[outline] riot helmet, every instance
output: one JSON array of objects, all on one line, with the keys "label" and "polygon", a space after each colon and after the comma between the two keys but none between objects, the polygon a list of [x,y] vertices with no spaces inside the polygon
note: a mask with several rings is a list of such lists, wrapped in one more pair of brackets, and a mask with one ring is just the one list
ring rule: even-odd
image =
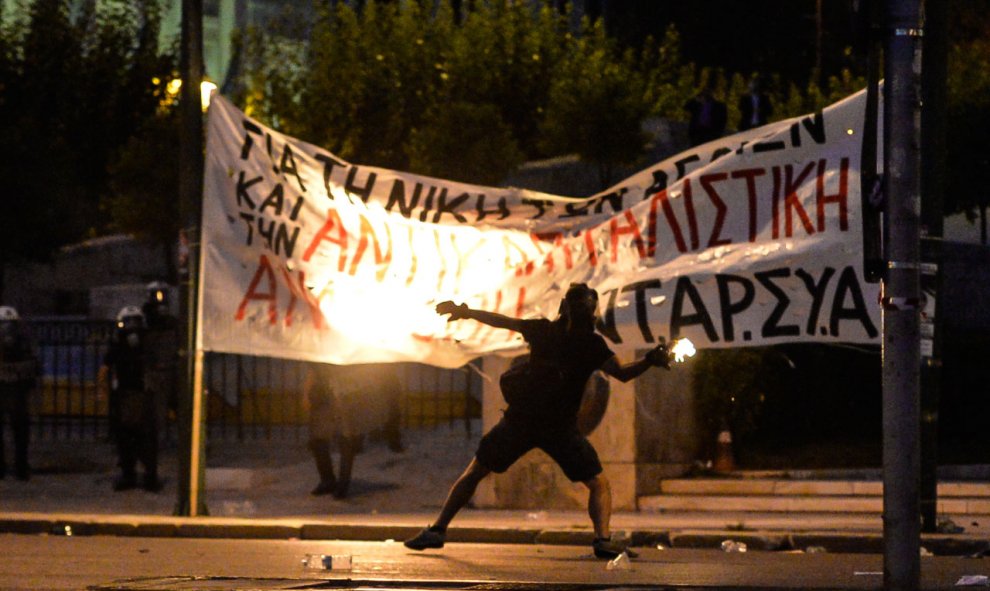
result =
[{"label": "riot helmet", "polygon": [[137,346],[140,342],[140,333],[145,326],[145,317],[141,309],[136,306],[124,306],[118,313],[116,319],[116,324],[118,336],[122,341],[131,346]]},{"label": "riot helmet", "polygon": [[18,335],[20,317],[16,309],[10,306],[0,306],[0,338],[5,346],[10,346],[15,343]]},{"label": "riot helmet", "polygon": [[167,283],[160,281],[154,281],[147,284],[146,289],[149,303],[150,301],[158,305],[168,305],[168,293],[169,287]]},{"label": "riot helmet", "polygon": [[161,281],[153,281],[146,285],[147,298],[143,308],[147,317],[146,319],[149,324],[154,325],[157,317],[167,316],[169,313],[169,285]]}]

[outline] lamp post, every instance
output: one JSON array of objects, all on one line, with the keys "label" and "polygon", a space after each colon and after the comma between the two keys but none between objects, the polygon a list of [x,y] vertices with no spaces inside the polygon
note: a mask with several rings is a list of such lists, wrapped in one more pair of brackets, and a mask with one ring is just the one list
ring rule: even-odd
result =
[{"label": "lamp post", "polygon": [[203,102],[201,85],[203,81],[202,28],[202,0],[182,0],[181,78],[189,83],[181,85],[180,114],[179,201],[183,236],[187,250],[185,263],[180,270],[180,283],[185,295],[181,301],[183,336],[182,343],[183,377],[180,381],[180,402],[178,411],[179,453],[178,498],[175,511],[177,515],[195,516],[207,513],[203,495],[205,467],[203,462],[205,446],[202,392],[196,385],[201,376],[201,359],[197,359],[196,340],[196,321],[199,263],[200,220],[203,174],[203,125],[202,114]]}]

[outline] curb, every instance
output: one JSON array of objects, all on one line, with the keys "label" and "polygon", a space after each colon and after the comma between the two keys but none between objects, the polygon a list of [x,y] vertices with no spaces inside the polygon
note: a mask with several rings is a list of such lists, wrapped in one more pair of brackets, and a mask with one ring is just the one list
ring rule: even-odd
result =
[{"label": "curb", "polygon": [[[824,532],[742,532],[733,530],[717,531],[710,530],[698,531],[685,530],[671,533],[670,545],[674,548],[696,548],[721,549],[722,541],[729,540],[745,543],[748,549],[759,551],[788,551],[869,554],[883,554],[883,534],[866,532],[856,533]],[[972,556],[990,554],[990,540],[981,536],[962,534],[921,534],[921,547],[937,556]]]},{"label": "curb", "polygon": [[[146,520],[122,517],[53,516],[49,518],[25,517],[0,517],[0,534],[146,537],[210,538],[304,540],[397,541],[413,536],[421,529],[417,526],[378,524],[334,524],[214,518],[157,518]],[[811,531],[807,532],[716,530],[668,530],[652,529],[617,532],[635,547],[654,547],[659,545],[672,548],[721,549],[722,541],[731,540],[744,543],[751,551],[802,551],[840,553],[883,553],[882,534],[869,532],[853,533]],[[585,546],[591,543],[594,533],[584,528],[490,527],[452,527],[448,532],[448,542],[463,543],[573,545]],[[921,534],[921,546],[932,554],[950,556],[990,554],[990,539],[970,534]]]}]

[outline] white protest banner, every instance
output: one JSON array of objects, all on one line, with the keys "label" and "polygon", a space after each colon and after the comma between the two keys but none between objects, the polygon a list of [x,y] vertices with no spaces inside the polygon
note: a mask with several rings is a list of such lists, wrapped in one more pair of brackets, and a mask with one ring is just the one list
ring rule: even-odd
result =
[{"label": "white protest banner", "polygon": [[210,106],[203,214],[200,347],[206,350],[336,363],[414,361],[454,368],[484,353],[521,351],[521,336],[471,321],[448,323],[433,311],[436,303],[447,299],[517,317],[556,316],[558,302],[571,282],[586,282],[601,293],[601,331],[615,351],[647,348],[662,338],[688,336],[700,348],[763,345],[805,341],[879,343],[878,286],[863,281],[859,173],[865,94],[859,93],[821,112],[737,134],[683,153],[640,172],[598,195],[578,200],[520,189],[483,187],[349,163],[324,150],[272,130],[251,119],[220,96]]}]

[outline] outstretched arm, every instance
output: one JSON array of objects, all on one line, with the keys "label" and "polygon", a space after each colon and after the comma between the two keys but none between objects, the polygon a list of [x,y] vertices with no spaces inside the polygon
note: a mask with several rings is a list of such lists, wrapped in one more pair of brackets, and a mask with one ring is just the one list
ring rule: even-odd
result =
[{"label": "outstretched arm", "polygon": [[463,319],[472,319],[497,328],[502,328],[516,331],[520,331],[523,325],[522,320],[506,316],[501,314],[480,310],[471,309],[466,304],[456,304],[451,301],[444,301],[436,305],[436,312],[441,315],[445,315],[449,314],[448,322]]},{"label": "outstretched arm", "polygon": [[638,377],[654,366],[670,369],[670,353],[666,343],[661,343],[642,358],[627,364],[621,364],[615,356],[610,357],[601,368],[603,372],[623,382],[627,382]]}]

